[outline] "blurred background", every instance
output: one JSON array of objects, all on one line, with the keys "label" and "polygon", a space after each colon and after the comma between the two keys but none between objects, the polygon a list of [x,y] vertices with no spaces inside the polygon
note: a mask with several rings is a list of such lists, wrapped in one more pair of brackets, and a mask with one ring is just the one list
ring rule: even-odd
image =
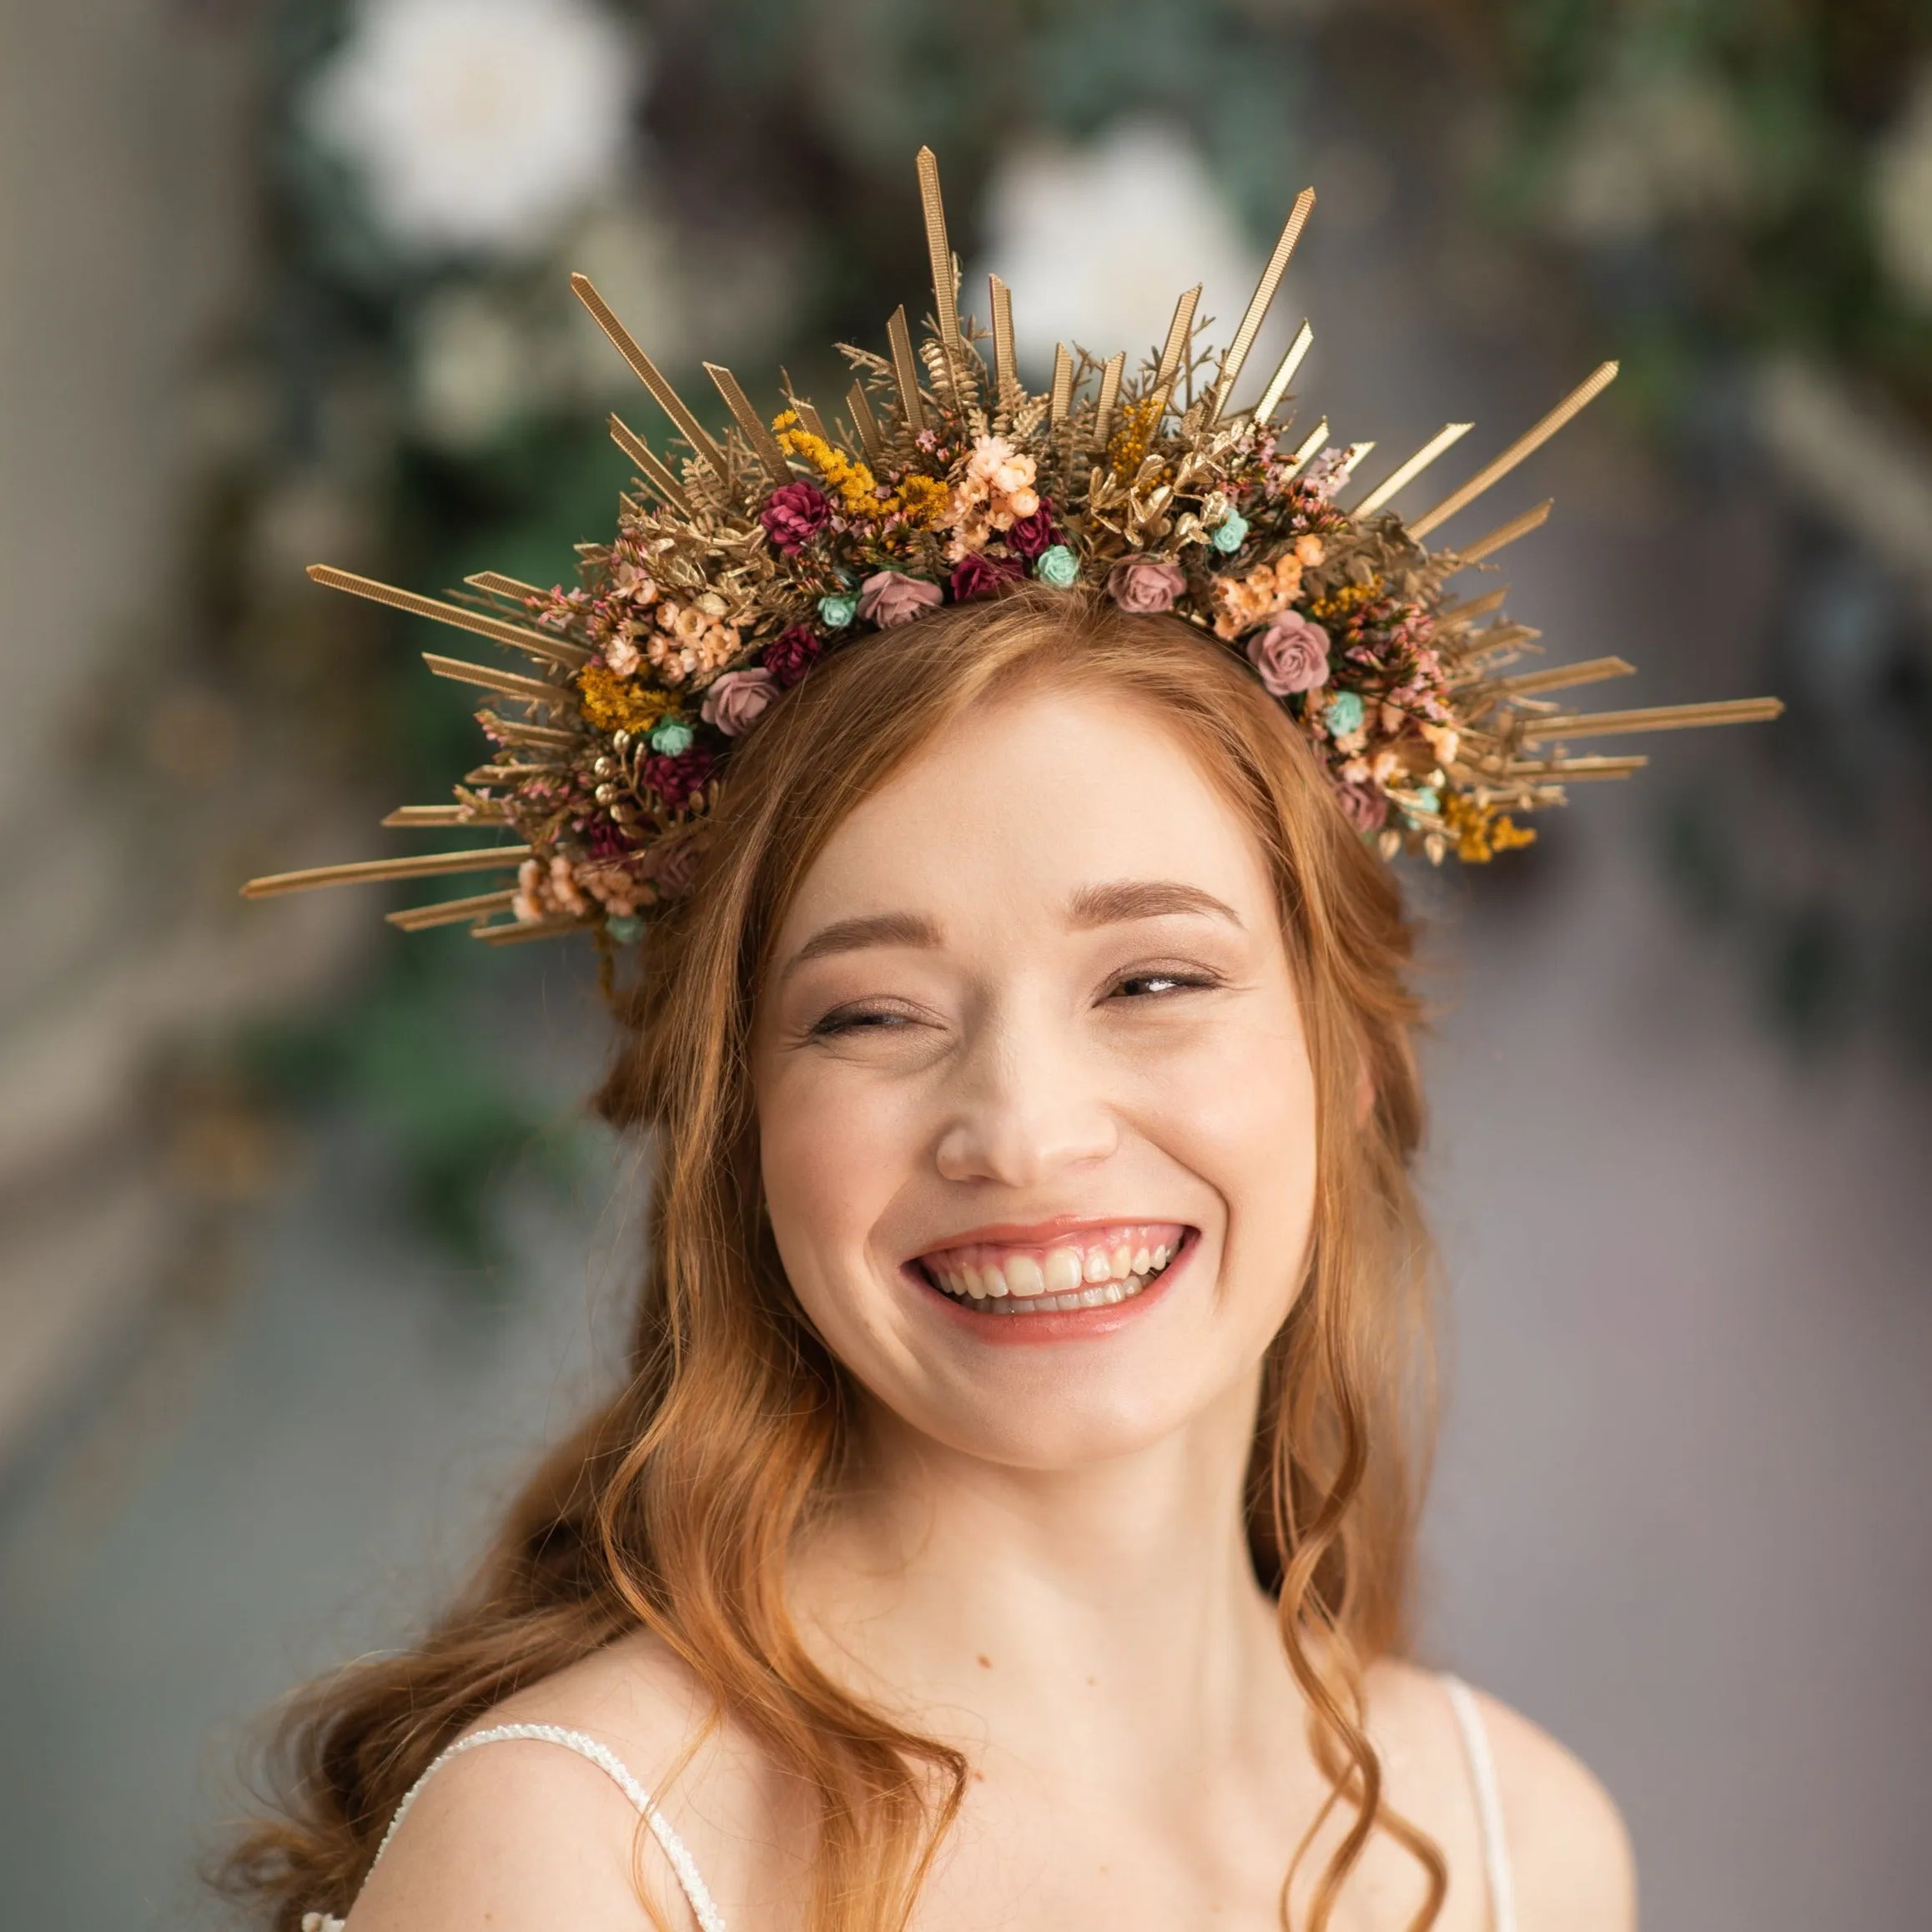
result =
[{"label": "blurred background", "polygon": [[1619,385],[1478,513],[1480,528],[1553,494],[1553,521],[1507,554],[1512,609],[1563,657],[1632,656],[1637,703],[1777,691],[1791,708],[1773,727],[1663,741],[1636,785],[1586,788],[1528,853],[1411,887],[1429,927],[1436,1126],[1427,1175],[1450,1264],[1450,1408],[1429,1537],[1423,1649],[1525,1708],[1593,1763],[1630,1819],[1652,1932],[1923,1925],[1932,1781],[1932,18],[1910,0],[22,0],[0,14],[0,548],[7,901],[0,1006],[0,1928],[110,1932],[220,1923],[194,1869],[246,1800],[238,1765],[259,1713],[304,1674],[405,1635],[461,1569],[504,1485],[596,1387],[635,1265],[639,1176],[580,1114],[605,1039],[587,959],[385,929],[375,888],[242,907],[250,873],[406,848],[375,820],[474,762],[468,707],[420,670],[425,629],[313,588],[301,566],[324,560],[432,591],[484,566],[548,584],[611,522],[629,467],[602,433],[607,409],[655,419],[565,284],[581,267],[691,396],[701,357],[732,363],[756,396],[837,392],[834,340],[878,346],[891,307],[925,299],[913,151],[938,150],[972,306],[989,266],[1014,284],[1022,357],[1151,344],[1186,283],[1229,316],[1298,187],[1321,197],[1275,316],[1314,322],[1301,419],[1406,451],[1454,415],[1497,450],[1605,355],[1623,359]]}]

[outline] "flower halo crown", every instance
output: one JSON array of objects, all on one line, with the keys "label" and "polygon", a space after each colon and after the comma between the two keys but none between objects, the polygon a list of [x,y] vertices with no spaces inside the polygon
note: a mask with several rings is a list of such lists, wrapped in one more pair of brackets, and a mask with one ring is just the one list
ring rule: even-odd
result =
[{"label": "flower halo crown", "polygon": [[962,324],[934,156],[918,155],[936,309],[918,343],[902,306],[888,322],[888,355],[843,347],[855,375],[837,431],[801,396],[767,420],[727,368],[706,364],[735,427],[712,435],[581,274],[572,288],[676,429],[668,459],[613,415],[610,430],[637,471],[611,543],[581,546],[578,586],[547,591],[486,571],[446,603],[319,565],[314,580],[468,631],[524,654],[535,674],[425,652],[430,671],[489,693],[478,717],[491,750],[445,803],[400,808],[387,827],[502,826],[518,843],[314,868],[250,881],[249,897],[359,881],[515,872],[516,884],[388,914],[405,930],[462,922],[492,944],[587,929],[605,943],[635,941],[652,908],[689,889],[710,808],[737,739],[840,642],[1033,579],[1107,594],[1130,612],[1171,611],[1240,657],[1307,736],[1350,822],[1381,851],[1481,862],[1534,838],[1517,816],[1563,802],[1569,783],[1628,777],[1643,757],[1572,754],[1575,739],[1768,718],[1782,708],[1773,698],[1576,715],[1550,695],[1631,672],[1620,657],[1512,672],[1538,634],[1501,616],[1502,589],[1454,601],[1447,581],[1542,523],[1548,501],[1458,549],[1430,551],[1422,541],[1521,462],[1610,383],[1618,366],[1606,362],[1529,430],[1425,514],[1404,522],[1386,506],[1472,426],[1453,422],[1346,506],[1341,499],[1371,445],[1331,445],[1326,420],[1293,435],[1276,415],[1312,338],[1305,321],[1251,408],[1229,405],[1315,196],[1299,196],[1230,342],[1218,355],[1195,349],[1198,286],[1180,295],[1162,349],[1138,369],[1058,345],[1049,391],[1034,395],[1017,378],[1009,291],[990,278],[990,331]]}]

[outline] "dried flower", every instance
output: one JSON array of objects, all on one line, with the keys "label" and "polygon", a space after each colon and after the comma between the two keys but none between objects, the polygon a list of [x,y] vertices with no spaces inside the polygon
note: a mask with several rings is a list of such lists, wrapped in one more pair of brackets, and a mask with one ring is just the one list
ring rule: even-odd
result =
[{"label": "dried flower", "polygon": [[1141,554],[1121,559],[1111,569],[1106,583],[1109,592],[1123,610],[1134,614],[1150,614],[1168,611],[1186,588],[1186,578],[1180,567],[1167,557]]},{"label": "dried flower", "polygon": [[752,725],[781,689],[772,672],[761,667],[725,672],[707,689],[700,713],[705,721],[727,737],[738,737]]},{"label": "dried flower", "polygon": [[915,620],[943,601],[943,594],[938,585],[893,571],[884,571],[868,577],[861,586],[858,606],[858,616],[881,627],[888,627]]},{"label": "dried flower", "polygon": [[1275,616],[1249,640],[1245,653],[1255,669],[1265,688],[1274,697],[1282,697],[1313,690],[1326,682],[1329,673],[1329,638],[1327,633],[1297,611],[1285,611]]},{"label": "dried flower", "polygon": [[1032,515],[1016,520],[1004,536],[1009,550],[1022,558],[1034,561],[1055,542],[1051,500],[1042,497]]},{"label": "dried flower", "polygon": [[838,630],[848,627],[854,621],[858,611],[859,599],[856,595],[839,591],[820,597],[818,606],[818,616],[829,629]]},{"label": "dried flower", "polygon": [[641,772],[644,783],[674,810],[682,809],[702,792],[715,774],[715,762],[710,753],[700,748],[690,748],[677,755],[656,755],[642,761]]},{"label": "dried flower", "polygon": [[1230,554],[1238,550],[1246,540],[1250,526],[1248,521],[1237,512],[1230,512],[1212,531],[1210,540],[1213,548],[1219,552]]},{"label": "dried flower", "polygon": [[800,682],[823,652],[823,640],[805,624],[792,625],[764,647],[762,663],[782,689],[788,689]]},{"label": "dried flower", "polygon": [[1322,712],[1322,722],[1331,736],[1341,740],[1362,729],[1365,718],[1365,709],[1361,697],[1352,691],[1341,691],[1331,698]]},{"label": "dried flower", "polygon": [[1385,796],[1370,783],[1358,782],[1345,783],[1335,787],[1335,796],[1350,824],[1358,833],[1365,836],[1379,829],[1387,818],[1388,805]]},{"label": "dried flower", "polygon": [[1054,544],[1041,552],[1034,563],[1034,575],[1040,580],[1058,589],[1071,588],[1079,581],[1079,567],[1076,554],[1064,544]]},{"label": "dried flower", "polygon": [[1024,568],[1017,559],[973,553],[963,557],[951,572],[950,585],[955,602],[962,602],[995,592],[1003,586],[1023,576]]},{"label": "dried flower", "polygon": [[677,757],[688,751],[694,742],[696,733],[690,723],[680,716],[663,719],[650,733],[649,742],[653,751],[667,757]]},{"label": "dried flower", "polygon": [[771,492],[759,514],[759,521],[771,542],[787,555],[797,555],[829,519],[832,506],[823,491],[809,481],[799,480],[783,485]]},{"label": "dried flower", "polygon": [[670,708],[672,700],[662,692],[627,682],[608,667],[592,661],[578,673],[578,686],[585,717],[598,731],[646,731]]}]

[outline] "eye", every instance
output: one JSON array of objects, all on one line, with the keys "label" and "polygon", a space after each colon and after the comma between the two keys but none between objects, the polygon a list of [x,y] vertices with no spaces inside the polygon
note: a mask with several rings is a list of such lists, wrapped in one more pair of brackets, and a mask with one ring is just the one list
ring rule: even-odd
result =
[{"label": "eye", "polygon": [[1221,984],[1217,976],[1198,969],[1175,968],[1147,968],[1122,974],[1112,982],[1107,997],[1137,1001],[1170,997],[1189,991],[1210,989]]},{"label": "eye", "polygon": [[894,1030],[913,1024],[911,1015],[893,1009],[863,1005],[839,1007],[822,1017],[808,1029],[808,1038],[833,1039],[860,1033]]}]

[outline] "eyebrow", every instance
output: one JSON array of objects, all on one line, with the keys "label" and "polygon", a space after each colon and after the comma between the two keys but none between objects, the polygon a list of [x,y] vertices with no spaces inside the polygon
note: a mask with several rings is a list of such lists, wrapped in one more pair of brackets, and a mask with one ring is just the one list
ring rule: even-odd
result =
[{"label": "eyebrow", "polygon": [[806,940],[784,966],[780,978],[787,977],[807,963],[821,958],[881,946],[903,946],[933,949],[943,943],[939,929],[932,919],[907,912],[844,919],[826,926]]},{"label": "eyebrow", "polygon": [[1240,928],[1243,923],[1232,908],[1203,889],[1176,881],[1123,881],[1085,887],[1074,893],[1069,905],[1069,923],[1077,928],[1089,929],[1137,920],[1184,914],[1206,916],[1223,920]]}]

